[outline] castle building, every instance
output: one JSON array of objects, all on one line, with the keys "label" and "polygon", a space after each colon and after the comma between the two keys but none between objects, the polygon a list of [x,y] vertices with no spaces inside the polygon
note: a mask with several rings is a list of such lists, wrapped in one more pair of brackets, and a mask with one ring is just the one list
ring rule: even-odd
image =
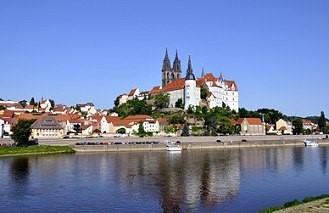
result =
[{"label": "castle building", "polygon": [[[138,88],[133,89],[125,99],[126,100],[120,99],[120,103],[124,103],[128,100],[135,98],[142,99],[149,95],[156,95],[160,93],[165,93],[169,95],[169,107],[175,107],[177,102],[181,99],[185,110],[191,107],[193,108],[197,106],[207,106],[208,108],[221,107],[225,106],[230,108],[232,110],[238,111],[239,106],[238,89],[237,84],[232,80],[225,80],[221,73],[219,77],[215,77],[212,73],[205,73],[203,68],[202,73],[200,78],[196,78],[193,72],[192,66],[191,57],[188,58],[188,65],[185,78],[182,78],[181,64],[176,50],[175,60],[174,60],[173,67],[171,67],[167,49],[166,50],[162,68],[162,86],[156,86],[150,91],[139,93]],[[208,93],[206,99],[201,100],[201,88],[206,89]]]}]

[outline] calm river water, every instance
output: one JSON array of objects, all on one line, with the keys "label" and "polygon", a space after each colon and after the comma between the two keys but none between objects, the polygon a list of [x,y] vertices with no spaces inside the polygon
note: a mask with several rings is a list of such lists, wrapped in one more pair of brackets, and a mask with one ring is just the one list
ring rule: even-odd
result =
[{"label": "calm river water", "polygon": [[184,151],[180,153],[154,152],[49,155],[37,156],[0,158],[0,212],[150,212],[254,212],[271,206],[280,205],[295,198],[302,199],[307,196],[315,196],[325,193],[329,193],[329,176],[328,171],[329,147],[287,147],[283,148],[260,148],[221,150],[202,150]]}]

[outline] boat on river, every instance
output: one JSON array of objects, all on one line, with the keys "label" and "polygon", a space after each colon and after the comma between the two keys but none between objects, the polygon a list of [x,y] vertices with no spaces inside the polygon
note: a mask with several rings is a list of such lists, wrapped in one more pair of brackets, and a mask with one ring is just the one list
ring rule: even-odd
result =
[{"label": "boat on river", "polygon": [[303,142],[304,142],[305,146],[318,147],[318,143],[317,143],[314,141],[305,139]]},{"label": "boat on river", "polygon": [[171,142],[167,141],[166,143],[166,147],[167,151],[174,152],[178,152],[182,151],[182,147],[178,144],[174,142]]}]

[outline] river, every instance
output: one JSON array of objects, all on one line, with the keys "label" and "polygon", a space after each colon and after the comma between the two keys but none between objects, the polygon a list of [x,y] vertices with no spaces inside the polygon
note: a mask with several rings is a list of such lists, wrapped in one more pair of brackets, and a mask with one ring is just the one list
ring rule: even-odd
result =
[{"label": "river", "polygon": [[154,152],[91,153],[41,155],[21,157],[12,157],[0,158],[0,212],[147,212],[256,212],[265,208],[283,204],[294,199],[302,199],[307,196],[315,196],[329,192],[328,182],[329,178],[328,170],[329,150],[328,146],[318,147],[284,147],[207,150],[191,150],[178,153]]}]

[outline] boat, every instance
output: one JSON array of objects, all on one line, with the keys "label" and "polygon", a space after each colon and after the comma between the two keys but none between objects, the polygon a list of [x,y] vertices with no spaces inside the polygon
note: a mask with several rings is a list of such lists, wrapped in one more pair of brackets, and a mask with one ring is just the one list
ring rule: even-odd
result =
[{"label": "boat", "polygon": [[182,151],[182,147],[178,144],[173,142],[168,142],[167,141],[166,146],[167,151],[174,152],[178,152]]},{"label": "boat", "polygon": [[314,141],[308,140],[306,139],[302,142],[304,142],[305,146],[310,146],[315,147],[319,146],[317,145],[319,144]]}]

